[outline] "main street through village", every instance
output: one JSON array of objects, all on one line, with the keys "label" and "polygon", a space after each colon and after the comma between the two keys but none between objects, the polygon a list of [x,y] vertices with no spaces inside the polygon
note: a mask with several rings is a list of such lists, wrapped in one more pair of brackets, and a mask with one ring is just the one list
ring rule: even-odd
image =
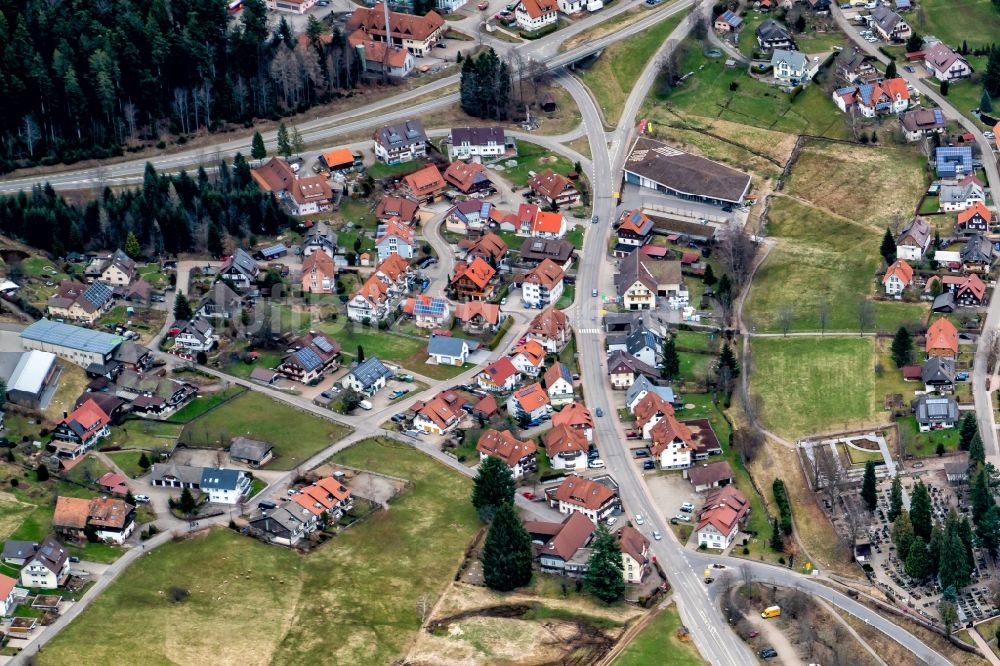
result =
[{"label": "main street through village", "polygon": [[[730,628],[718,607],[714,589],[702,584],[700,572],[708,565],[720,562],[733,569],[747,568],[754,579],[765,583],[802,589],[853,615],[906,647],[927,664],[947,664],[948,660],[908,632],[832,586],[781,567],[739,559],[714,557],[686,549],[673,537],[662,508],[655,503],[639,471],[628,454],[611,387],[607,381],[602,326],[602,299],[588,296],[595,288],[599,294],[610,293],[615,266],[606,259],[607,241],[619,211],[615,196],[627,151],[634,136],[637,113],[656,75],[656,57],[646,66],[624,106],[620,119],[605,119],[616,126],[610,133],[587,89],[573,76],[558,77],[579,107],[592,158],[588,161],[551,138],[542,145],[582,163],[592,185],[594,212],[600,222],[588,229],[580,258],[576,303],[568,310],[575,329],[586,406],[594,413],[599,407],[607,415],[595,421],[595,437],[611,475],[616,479],[627,515],[645,515],[649,532],[655,529],[670,537],[649,546],[667,575],[683,619],[704,659],[713,665],[758,663],[755,656]],[[381,426],[399,407],[388,407],[359,416],[336,416],[305,398],[238,379],[207,367],[200,369],[219,378],[259,392],[320,417],[351,425],[353,433],[302,464],[303,469],[319,464],[341,449],[372,435],[400,438],[466,476],[475,471],[434,447],[384,430]],[[328,117],[300,126],[307,141],[314,142],[377,126],[393,119],[416,115],[456,102],[454,94],[393,112],[388,109],[458,82],[456,77],[449,77],[347,113]],[[692,7],[692,2],[685,0],[611,35],[555,56],[558,45],[568,34],[519,47],[522,57],[545,58],[553,70]],[[73,169],[51,175],[0,181],[0,191],[12,192],[49,179],[56,188],[79,188],[101,182],[129,183],[141,178],[144,161],[127,161],[101,168]],[[146,542],[142,549],[132,549],[104,572],[87,594],[38,638],[35,645],[42,647],[84,610],[121,572],[149,551],[172,539],[171,531],[186,530],[188,524],[162,517],[156,524],[166,531]],[[976,404],[988,448],[998,460],[997,441],[986,383],[989,372],[982,344],[975,362]],[[198,164],[203,158],[204,151],[190,151],[152,160],[159,170],[171,170]],[[414,398],[426,399],[448,386],[470,382],[478,371],[476,367],[448,381],[428,381],[428,388]],[[502,356],[525,331],[528,318],[522,314],[489,359]],[[222,142],[213,148],[214,159],[247,150],[247,139]],[[543,519],[554,519],[554,512],[545,505],[517,496],[519,507]],[[298,474],[292,470],[270,484],[260,497],[276,497]],[[956,110],[915,78],[911,83],[945,109],[945,113],[964,122]],[[985,332],[996,331],[1000,316],[1000,298],[990,306]],[[449,256],[437,233],[439,219],[427,229],[439,255]],[[992,191],[1000,192],[1000,177],[994,163],[987,163],[986,170]],[[691,15],[676,28],[669,39],[680,41],[692,28]],[[227,523],[228,514],[201,522],[203,527]],[[966,120],[967,126],[990,154],[984,136]],[[186,281],[178,273],[178,288],[183,291]],[[178,364],[176,357],[160,354],[169,363]],[[383,113],[348,122],[352,118],[378,112]],[[617,13],[630,5],[623,3],[611,12]],[[441,268],[438,279],[447,276],[448,270]],[[25,654],[10,663],[24,663]],[[848,28],[844,31],[856,39],[857,35]],[[593,17],[604,21],[610,14]],[[711,7],[695,7],[707,13]]]}]

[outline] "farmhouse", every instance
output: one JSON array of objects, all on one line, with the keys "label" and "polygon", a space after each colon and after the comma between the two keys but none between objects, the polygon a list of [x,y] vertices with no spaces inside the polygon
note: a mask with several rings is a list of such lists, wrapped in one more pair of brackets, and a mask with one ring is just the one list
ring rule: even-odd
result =
[{"label": "farmhouse", "polygon": [[135,508],[121,499],[109,498],[84,499],[58,496],[52,520],[53,531],[65,538],[75,541],[87,541],[87,531],[92,530],[99,540],[111,541],[121,546],[134,530]]},{"label": "farmhouse", "polygon": [[683,279],[680,262],[656,260],[646,257],[638,250],[633,250],[620,264],[619,271],[615,278],[616,293],[620,297],[622,305],[626,310],[635,310],[656,309],[658,297],[665,299],[667,306],[672,309],[678,309],[688,305],[688,289]]},{"label": "farmhouse", "polygon": [[987,286],[977,274],[972,273],[964,276],[948,275],[943,276],[942,283],[944,290],[953,296],[953,302],[960,306],[979,306],[984,303],[986,294]]},{"label": "farmhouse", "polygon": [[730,205],[742,205],[750,189],[751,179],[749,175],[705,158],[686,153],[663,143],[641,135],[634,144],[624,166],[626,182],[684,199],[721,206]]}]

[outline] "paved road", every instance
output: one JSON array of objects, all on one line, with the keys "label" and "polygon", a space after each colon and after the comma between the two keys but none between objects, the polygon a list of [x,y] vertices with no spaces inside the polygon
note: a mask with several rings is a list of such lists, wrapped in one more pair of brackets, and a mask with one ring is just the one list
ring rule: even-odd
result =
[{"label": "paved road", "polygon": [[[1000,330],[1000,299],[993,298],[989,306],[979,346],[975,357],[972,375],[974,400],[980,429],[988,459],[995,465],[1000,466],[1000,453],[990,393],[986,387],[993,369],[987,367],[987,356],[986,343],[994,332]],[[934,89],[927,85],[914,73],[910,73],[899,67],[899,75],[912,85],[924,96],[936,103],[942,110],[946,118],[957,121],[964,129],[973,134],[983,157],[983,164],[989,188],[995,202],[1000,190],[1000,175],[991,145],[975,122],[965,116]],[[855,27],[850,24],[835,2],[830,6],[837,24],[861,50],[887,64],[889,59],[873,45],[863,40]]]}]

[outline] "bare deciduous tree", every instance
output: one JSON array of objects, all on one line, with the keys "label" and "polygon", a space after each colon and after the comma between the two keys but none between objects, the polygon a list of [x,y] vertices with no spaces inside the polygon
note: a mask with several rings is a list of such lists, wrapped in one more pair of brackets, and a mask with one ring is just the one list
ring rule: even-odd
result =
[{"label": "bare deciduous tree", "polygon": [[417,602],[417,610],[421,618],[421,626],[425,623],[431,608],[430,598],[428,594],[424,593],[419,598]]},{"label": "bare deciduous tree", "polygon": [[829,304],[826,299],[822,299],[817,307],[817,313],[822,335],[825,335],[825,331],[829,320]]},{"label": "bare deciduous tree", "polygon": [[756,247],[749,234],[744,229],[731,224],[724,231],[716,249],[716,254],[725,272],[729,274],[736,287],[741,287],[746,284],[752,271]]},{"label": "bare deciduous tree", "polygon": [[777,316],[778,322],[784,336],[787,337],[789,330],[794,318],[794,312],[793,308],[790,304],[786,304],[779,307]]},{"label": "bare deciduous tree", "polygon": [[862,298],[857,302],[857,317],[859,328],[859,335],[863,335],[864,331],[871,328],[875,322],[874,309],[872,304],[869,300]]}]

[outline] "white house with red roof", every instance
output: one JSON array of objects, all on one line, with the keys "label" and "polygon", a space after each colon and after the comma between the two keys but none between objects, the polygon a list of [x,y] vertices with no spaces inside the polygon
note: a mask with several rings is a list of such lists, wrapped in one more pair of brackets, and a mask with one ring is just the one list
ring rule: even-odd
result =
[{"label": "white house with red roof", "polygon": [[558,6],[555,0],[520,0],[515,10],[515,19],[519,27],[526,31],[536,31],[558,21]]},{"label": "white house with red roof", "polygon": [[556,353],[563,349],[569,341],[572,335],[572,331],[567,315],[553,306],[550,306],[537,315],[529,325],[526,335],[527,339],[537,341],[548,353]]},{"label": "white house with red roof", "polygon": [[564,215],[557,211],[553,212],[549,211],[537,211],[531,231],[531,236],[539,238],[558,239],[563,237],[567,231],[567,224]]},{"label": "white house with red roof", "polygon": [[588,466],[587,454],[589,446],[586,436],[580,431],[565,424],[553,426],[543,437],[545,452],[553,469],[566,470],[585,470]]},{"label": "white house with red roof", "polygon": [[16,605],[15,601],[14,590],[17,584],[16,579],[0,574],[0,617],[7,617],[12,613]]},{"label": "white house with red roof", "polygon": [[556,304],[563,294],[565,273],[560,266],[550,259],[546,258],[534,269],[528,272],[522,279],[522,303],[529,308],[540,308]]},{"label": "white house with red roof", "polygon": [[423,433],[441,435],[451,431],[458,426],[464,414],[462,407],[463,401],[462,397],[453,391],[445,391],[440,393],[427,402],[418,401],[411,408],[416,414],[413,420],[413,428]]},{"label": "white house with red roof", "polygon": [[497,393],[511,391],[520,383],[522,375],[509,357],[504,356],[489,364],[476,377],[476,384],[484,390]]},{"label": "white house with red roof", "polygon": [[528,341],[514,348],[510,354],[512,362],[519,372],[532,377],[537,377],[541,373],[544,363],[546,353],[541,344],[533,340]]},{"label": "white house with red roof", "polygon": [[748,518],[751,509],[749,501],[741,491],[730,484],[712,492],[706,497],[706,501],[699,514],[699,519],[695,529],[699,547],[703,547],[723,550],[729,547]]},{"label": "white house with red roof", "polygon": [[649,431],[652,442],[650,452],[658,461],[661,469],[684,469],[691,466],[693,451],[695,447],[693,436],[689,428],[675,419],[674,415],[669,413],[663,415]]},{"label": "white house with red roof", "polygon": [[552,421],[553,426],[566,425],[582,433],[588,442],[593,442],[594,421],[589,409],[581,403],[575,402],[565,406],[565,407],[559,411],[553,414]]},{"label": "white house with red roof", "polygon": [[509,430],[501,431],[491,428],[482,433],[477,443],[477,449],[481,462],[490,457],[500,458],[511,469],[513,478],[517,480],[537,470],[537,446],[533,440],[522,441],[515,437]]},{"label": "white house with red roof", "polygon": [[552,413],[552,409],[549,397],[546,392],[538,382],[514,391],[508,399],[506,404],[508,412],[513,418],[535,421]]},{"label": "white house with red roof", "polygon": [[110,420],[106,413],[101,409],[93,399],[89,399],[78,408],[64,418],[52,431],[53,438],[52,445],[56,450],[57,457],[65,459],[75,459],[93,447],[102,439],[110,435]]},{"label": "white house with red roof", "polygon": [[902,294],[904,290],[912,284],[913,278],[913,269],[904,259],[897,259],[893,264],[888,267],[882,281],[885,292],[888,295],[897,296]]},{"label": "white house with red roof", "polygon": [[617,490],[599,481],[570,474],[549,496],[550,505],[561,513],[567,515],[578,512],[583,514],[596,524],[605,519],[621,506]]},{"label": "white house with red roof", "polygon": [[414,253],[415,241],[415,232],[413,228],[397,220],[390,220],[386,225],[378,225],[375,244],[377,248],[379,261],[383,261],[392,255],[398,255],[405,259],[411,259]]}]

